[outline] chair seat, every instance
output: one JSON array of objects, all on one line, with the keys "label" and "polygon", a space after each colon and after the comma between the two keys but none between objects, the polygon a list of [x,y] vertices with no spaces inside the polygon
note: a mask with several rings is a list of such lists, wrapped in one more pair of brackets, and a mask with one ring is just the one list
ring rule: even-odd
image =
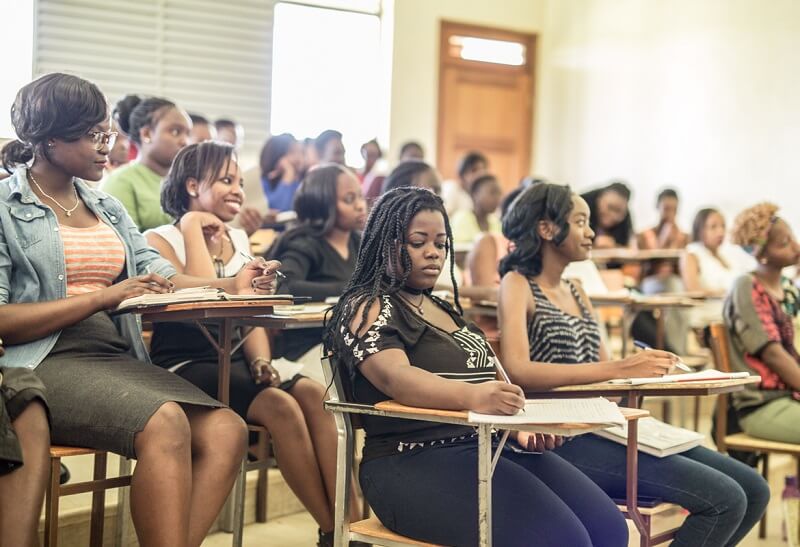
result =
[{"label": "chair seat", "polygon": [[783,453],[796,456],[800,456],[800,444],[796,444],[772,441],[756,438],[744,433],[739,433],[726,436],[724,440],[727,449],[754,452]]},{"label": "chair seat", "polygon": [[[381,541],[393,542],[388,545],[396,545],[396,544],[420,547],[436,547],[436,545],[404,537],[389,530],[375,517],[370,518],[350,524],[351,538],[379,545],[386,545],[388,544]],[[359,537],[352,537],[355,533]]]},{"label": "chair seat", "polygon": [[[665,503],[660,503],[652,507],[639,507],[640,514],[647,516],[654,516],[670,512],[679,511],[684,510],[679,506],[674,504],[663,502]],[[628,510],[625,505],[618,504],[617,506],[620,511],[624,513]]]},{"label": "chair seat", "polygon": [[87,455],[92,455],[103,451],[92,449],[79,447],[57,446],[50,446],[50,458],[60,458],[72,456]]}]

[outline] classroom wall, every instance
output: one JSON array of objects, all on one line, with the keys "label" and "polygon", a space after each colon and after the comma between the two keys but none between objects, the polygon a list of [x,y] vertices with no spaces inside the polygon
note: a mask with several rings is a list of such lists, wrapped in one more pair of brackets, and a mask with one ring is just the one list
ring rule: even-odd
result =
[{"label": "classroom wall", "polygon": [[709,204],[719,205],[732,221],[733,214],[748,204],[765,199],[779,202],[796,229],[800,229],[800,208],[792,206],[800,199],[797,177],[800,167],[800,63],[797,40],[800,35],[800,3],[795,0],[671,0],[667,2],[635,0],[552,0],[546,3],[541,24],[535,172],[582,189],[615,176],[629,180],[634,188],[634,211],[637,228],[655,222],[654,202],[657,191],[667,184],[677,187],[686,205],[680,215],[687,230],[696,209]]},{"label": "classroom wall", "polygon": [[[439,38],[440,20],[446,20],[502,28],[535,34],[540,32],[545,12],[546,0],[505,0],[501,2],[477,0],[393,0],[393,35],[389,159],[392,164],[396,163],[399,148],[404,141],[413,139],[421,142],[426,149],[426,158],[431,162],[435,161],[437,132],[439,58]],[[534,118],[538,109],[534,107]]]}]

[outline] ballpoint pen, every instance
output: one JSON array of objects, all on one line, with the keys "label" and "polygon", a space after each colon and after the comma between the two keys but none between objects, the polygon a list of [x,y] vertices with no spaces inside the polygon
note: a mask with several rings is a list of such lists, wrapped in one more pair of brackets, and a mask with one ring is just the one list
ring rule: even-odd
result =
[{"label": "ballpoint pen", "polygon": [[[239,251],[240,255],[247,259],[251,261],[256,260],[255,257],[254,257],[243,251]],[[278,277],[282,279],[286,279],[286,275],[281,272],[278,270],[276,270],[275,273]]]},{"label": "ballpoint pen", "polygon": [[[649,345],[643,342],[638,340],[634,340],[634,346],[642,350],[652,350],[653,348]],[[676,367],[686,372],[692,372],[692,369],[683,362],[679,361],[676,363]]]}]

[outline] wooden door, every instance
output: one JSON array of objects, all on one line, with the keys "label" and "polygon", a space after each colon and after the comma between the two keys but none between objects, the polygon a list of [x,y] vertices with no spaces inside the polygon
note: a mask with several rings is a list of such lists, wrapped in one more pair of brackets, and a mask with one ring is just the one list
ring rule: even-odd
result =
[{"label": "wooden door", "polygon": [[[437,152],[437,167],[445,178],[457,178],[456,163],[465,153],[474,150],[484,153],[489,160],[491,172],[497,175],[505,192],[516,187],[521,178],[530,175],[532,142],[535,36],[502,30],[442,21],[441,26]],[[515,62],[514,51],[520,52]]]}]

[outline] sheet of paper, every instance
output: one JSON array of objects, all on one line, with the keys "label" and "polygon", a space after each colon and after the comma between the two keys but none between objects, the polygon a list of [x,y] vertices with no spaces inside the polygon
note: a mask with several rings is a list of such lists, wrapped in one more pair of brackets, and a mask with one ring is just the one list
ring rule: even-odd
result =
[{"label": "sheet of paper", "polygon": [[525,408],[514,416],[490,415],[473,412],[469,412],[469,421],[475,423],[512,424],[549,424],[572,423],[601,424],[624,424],[626,420],[615,403],[611,402],[604,398],[596,398],[568,399],[536,399],[526,400]]},{"label": "sheet of paper", "polygon": [[272,366],[276,369],[280,376],[281,382],[284,382],[292,379],[304,368],[304,364],[282,358],[280,359],[272,360]]},{"label": "sheet of paper", "polygon": [[747,372],[725,373],[714,369],[710,369],[694,373],[676,374],[672,374],[660,377],[646,378],[635,378],[612,380],[608,383],[617,384],[622,384],[639,385],[655,383],[689,382],[696,381],[712,381],[743,378],[747,378],[751,375]]}]

